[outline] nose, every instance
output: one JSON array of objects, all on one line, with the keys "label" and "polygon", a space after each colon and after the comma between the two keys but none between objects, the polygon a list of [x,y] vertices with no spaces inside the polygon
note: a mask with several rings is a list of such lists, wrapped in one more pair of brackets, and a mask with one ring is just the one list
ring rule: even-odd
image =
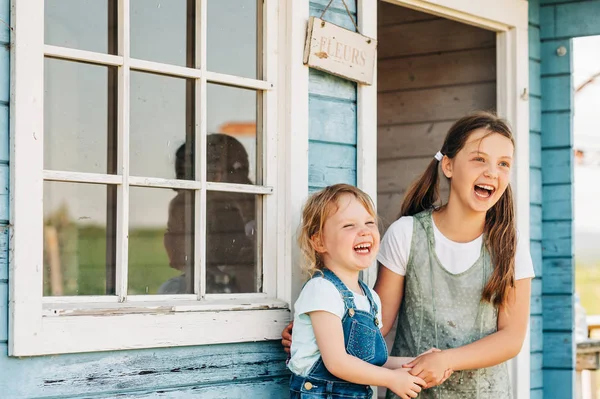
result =
[{"label": "nose", "polygon": [[368,227],[364,226],[363,226],[360,231],[359,234],[361,236],[365,236],[369,234],[370,233]]},{"label": "nose", "polygon": [[498,176],[497,170],[495,165],[489,164],[489,166],[485,172],[484,170],[484,176],[488,178],[496,179]]}]

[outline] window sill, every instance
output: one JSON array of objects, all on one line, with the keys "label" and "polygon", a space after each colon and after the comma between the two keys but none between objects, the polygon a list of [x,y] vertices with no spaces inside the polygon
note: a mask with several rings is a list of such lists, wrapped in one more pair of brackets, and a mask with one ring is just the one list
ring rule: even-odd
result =
[{"label": "window sill", "polygon": [[290,320],[290,313],[287,303],[277,300],[264,298],[251,301],[242,299],[195,301],[184,301],[169,304],[154,302],[117,304],[105,303],[89,304],[45,303],[39,333],[30,332],[11,339],[11,356],[32,356],[71,353],[199,345],[276,340],[280,338],[281,332]]}]

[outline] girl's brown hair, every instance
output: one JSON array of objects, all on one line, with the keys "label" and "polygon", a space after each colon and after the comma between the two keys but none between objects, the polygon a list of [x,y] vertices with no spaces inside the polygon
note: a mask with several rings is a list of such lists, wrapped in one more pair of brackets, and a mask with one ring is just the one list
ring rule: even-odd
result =
[{"label": "girl's brown hair", "polygon": [[[514,278],[516,243],[516,229],[514,219],[514,208],[512,190],[509,183],[505,192],[494,206],[487,211],[484,229],[484,241],[491,254],[494,270],[482,293],[482,299],[498,307],[506,302],[509,288],[514,287]],[[491,134],[497,133],[510,139],[514,147],[514,140],[512,132],[506,122],[493,114],[485,112],[477,112],[459,119],[448,131],[440,152],[452,160],[464,146],[472,132],[479,129],[484,129]],[[401,216],[412,216],[422,211],[431,209],[440,201],[439,190],[439,162],[433,158],[423,175],[412,184],[403,202],[401,210]]]},{"label": "girl's brown hair", "polygon": [[364,206],[368,213],[376,219],[376,213],[374,204],[370,196],[359,189],[353,186],[346,184],[336,184],[325,188],[311,195],[303,207],[298,243],[305,260],[301,268],[311,276],[318,270],[322,270],[325,266],[321,256],[314,248],[311,241],[314,236],[322,234],[324,225],[327,219],[338,210],[338,201],[340,197],[347,194],[352,195]]}]

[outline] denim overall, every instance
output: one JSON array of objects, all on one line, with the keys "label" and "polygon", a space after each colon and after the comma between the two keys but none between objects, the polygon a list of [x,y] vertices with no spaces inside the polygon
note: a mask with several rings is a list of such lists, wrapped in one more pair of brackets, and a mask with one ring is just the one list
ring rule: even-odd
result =
[{"label": "denim overall", "polygon": [[[483,244],[479,259],[467,270],[458,274],[453,274],[447,271],[440,262],[435,251],[435,240],[431,211],[424,211],[414,216],[414,227],[405,283],[404,296],[400,310],[397,331],[392,351],[393,356],[414,357],[434,346],[442,350],[467,345],[497,331],[498,309],[490,304],[481,300],[482,291],[493,271],[493,265],[487,248]],[[419,399],[507,399],[512,398],[507,365],[503,363],[487,368],[455,372],[446,382],[439,386],[423,390],[419,395]],[[400,399],[397,395],[388,390],[386,399]]]},{"label": "denim overall", "polygon": [[[359,280],[359,284],[369,300],[371,310],[369,312],[356,309],[354,301],[354,295],[334,273],[327,269],[323,269],[323,274],[318,273],[312,278],[324,278],[333,283],[338,290],[344,302],[345,312],[342,322],[346,352],[371,364],[381,366],[387,361],[388,355],[386,344],[379,328],[377,316],[378,308],[367,285]],[[372,398],[372,390],[370,386],[351,383],[337,378],[326,369],[323,361],[320,357],[311,368],[305,377],[292,374],[290,381],[290,399],[313,399],[322,398],[326,399],[347,398],[368,399]]]}]

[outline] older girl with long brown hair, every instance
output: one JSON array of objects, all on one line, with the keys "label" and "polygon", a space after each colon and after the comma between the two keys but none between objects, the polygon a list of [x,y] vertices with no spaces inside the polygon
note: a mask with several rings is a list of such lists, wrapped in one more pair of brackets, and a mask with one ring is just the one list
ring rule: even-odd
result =
[{"label": "older girl with long brown hair", "polygon": [[[514,157],[514,138],[508,125],[493,114],[480,112],[462,118],[451,127],[440,150],[432,160],[424,173],[410,188],[403,203],[400,218],[390,226],[383,239],[377,260],[381,264],[375,289],[382,299],[384,335],[398,316],[398,325],[392,354],[418,357],[407,365],[413,375],[421,377],[431,386],[442,383],[446,369],[455,372],[444,384],[422,391],[420,398],[510,398],[511,390],[506,361],[518,354],[525,338],[529,312],[531,279],[534,275],[527,243],[518,239],[510,180]],[[449,182],[449,199],[444,205],[440,204],[439,186],[440,174]],[[423,349],[434,346],[442,351],[417,356]],[[388,392],[388,398],[395,398],[394,393]]]}]

